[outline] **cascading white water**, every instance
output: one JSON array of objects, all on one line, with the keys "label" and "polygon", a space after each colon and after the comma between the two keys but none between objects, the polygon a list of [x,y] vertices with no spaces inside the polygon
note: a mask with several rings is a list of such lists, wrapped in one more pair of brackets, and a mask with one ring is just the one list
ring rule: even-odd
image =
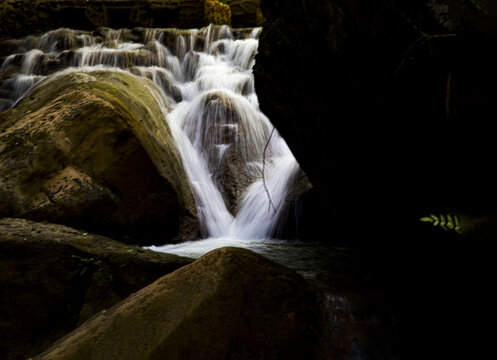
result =
[{"label": "cascading white water", "polygon": [[[180,152],[185,169],[193,190],[200,220],[205,237],[217,238],[262,239],[271,236],[284,205],[288,189],[299,168],[289,148],[264,114],[259,109],[252,72],[261,29],[235,31],[226,26],[210,26],[199,30],[141,29],[135,33],[142,41],[131,41],[130,30],[103,29],[98,36],[66,29],[57,30],[41,36],[32,49],[23,54],[9,56],[3,62],[0,72],[17,63],[20,72],[4,81],[1,88],[9,93],[8,100],[14,105],[33,84],[48,75],[43,72],[49,64],[56,63],[66,71],[89,71],[95,68],[119,69],[151,79],[161,91],[158,99]],[[69,40],[66,34],[73,34]]]},{"label": "cascading white water", "polygon": [[[263,154],[272,126],[268,119],[260,112],[253,85],[252,68],[258,44],[259,29],[255,29],[247,39],[234,40],[229,27],[214,30],[211,26],[206,32],[202,51],[194,51],[199,32],[195,32],[177,38],[173,56],[167,48],[161,48],[161,39],[155,43],[159,53],[164,55],[164,64],[173,64],[171,73],[174,77],[174,84],[181,90],[182,100],[167,117],[174,136],[180,148],[186,170],[195,192],[198,210],[208,236],[215,237],[232,237],[248,239],[269,237],[279,213],[269,207],[268,192],[276,209],[280,209],[286,194],[288,182],[298,169],[298,165],[282,138],[276,133]],[[237,146],[246,168],[244,176],[253,180],[242,200],[235,217],[228,210],[215,178],[215,170],[219,168],[227,149],[232,146]],[[265,182],[261,179],[263,156],[266,156]],[[174,66],[178,61],[181,72]]]}]

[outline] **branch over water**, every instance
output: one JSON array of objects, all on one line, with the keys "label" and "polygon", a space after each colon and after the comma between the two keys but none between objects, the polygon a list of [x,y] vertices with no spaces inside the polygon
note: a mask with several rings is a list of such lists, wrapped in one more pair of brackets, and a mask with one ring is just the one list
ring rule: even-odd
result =
[{"label": "branch over water", "polygon": [[263,162],[262,171],[262,177],[263,185],[268,197],[269,202],[268,211],[269,212],[271,208],[271,206],[276,214],[277,210],[271,198],[270,193],[266,185],[265,178],[265,165],[266,151],[275,130],[275,129],[274,125],[273,128],[267,141],[264,148],[263,155],[262,164]]}]

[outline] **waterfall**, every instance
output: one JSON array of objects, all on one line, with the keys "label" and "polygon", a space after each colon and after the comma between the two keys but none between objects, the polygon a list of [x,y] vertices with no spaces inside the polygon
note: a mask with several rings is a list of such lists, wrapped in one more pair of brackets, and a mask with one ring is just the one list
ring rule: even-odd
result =
[{"label": "waterfall", "polygon": [[157,98],[176,142],[193,191],[204,236],[216,238],[259,239],[270,237],[275,231],[277,222],[285,206],[285,199],[299,169],[298,165],[289,148],[265,115],[260,111],[252,73],[261,29],[232,29],[227,26],[212,26],[191,30],[165,29],[125,29],[117,30],[101,28],[91,33],[60,28],[37,38],[27,38],[17,54],[12,54],[5,58],[0,68],[0,81],[3,74],[10,74],[0,85],[0,111],[15,105],[36,82],[48,76],[54,76],[62,71],[90,71],[96,68],[126,71],[152,80],[161,91]]}]

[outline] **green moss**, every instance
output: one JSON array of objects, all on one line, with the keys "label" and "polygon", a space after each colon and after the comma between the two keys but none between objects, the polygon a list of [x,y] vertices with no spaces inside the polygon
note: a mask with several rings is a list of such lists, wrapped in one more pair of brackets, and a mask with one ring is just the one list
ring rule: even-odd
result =
[{"label": "green moss", "polygon": [[37,83],[22,101],[14,108],[0,114],[0,124],[7,126],[18,121],[27,114],[34,114],[47,105],[64,107],[69,105],[73,108],[78,106],[84,94],[104,99],[122,114],[128,126],[139,140],[153,162],[159,173],[172,185],[178,196],[178,203],[196,217],[196,209],[192,192],[175,143],[160,106],[154,95],[158,95],[159,91],[153,82],[145,78],[121,71],[106,71],[98,70],[89,72],[65,72],[48,78]]}]

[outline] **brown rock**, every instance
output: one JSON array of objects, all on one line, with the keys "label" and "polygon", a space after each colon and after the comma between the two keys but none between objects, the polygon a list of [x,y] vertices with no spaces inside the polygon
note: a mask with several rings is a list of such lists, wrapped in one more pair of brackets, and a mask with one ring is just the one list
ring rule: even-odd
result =
[{"label": "brown rock", "polygon": [[120,243],[104,237],[85,233],[61,225],[45,224],[18,219],[1,219],[0,227],[0,358],[7,360],[25,358],[39,353],[54,341],[85,321],[96,313],[101,312],[163,275],[171,272],[191,262],[191,259],[149,251]]},{"label": "brown rock", "polygon": [[222,248],[211,252],[192,264],[162,278],[131,296],[113,308],[87,322],[54,345],[36,359],[95,359],[226,359],[313,359],[312,350],[316,334],[314,325],[315,317],[314,298],[306,282],[292,270],[276,264],[248,250],[237,248]]},{"label": "brown rock", "polygon": [[[0,114],[0,216],[20,217],[63,224],[123,239],[135,243],[163,243],[177,239],[195,239],[198,235],[195,205],[189,184],[179,159],[175,145],[161,110],[154,97],[155,85],[146,79],[121,72],[96,71],[89,73],[69,73],[48,79],[39,84],[14,108]],[[180,228],[189,230],[179,234]]]}]

